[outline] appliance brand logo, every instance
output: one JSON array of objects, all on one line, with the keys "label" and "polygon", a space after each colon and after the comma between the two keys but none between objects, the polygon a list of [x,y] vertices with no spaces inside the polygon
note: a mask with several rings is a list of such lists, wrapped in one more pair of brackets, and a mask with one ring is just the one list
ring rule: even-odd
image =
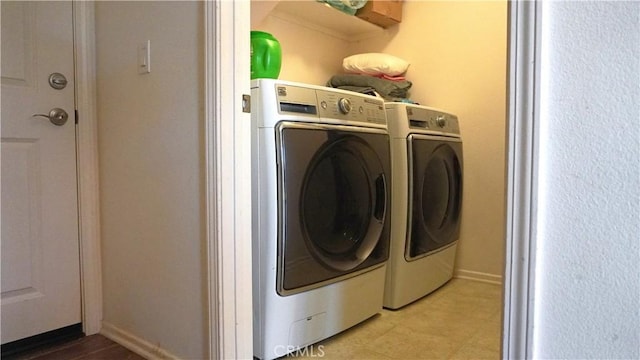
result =
[{"label": "appliance brand logo", "polygon": [[287,92],[286,87],[282,86],[278,86],[277,89],[278,96],[287,96]]},{"label": "appliance brand logo", "polygon": [[406,111],[407,109],[407,114],[408,116],[412,116],[413,114],[413,112],[411,108],[407,108]]}]

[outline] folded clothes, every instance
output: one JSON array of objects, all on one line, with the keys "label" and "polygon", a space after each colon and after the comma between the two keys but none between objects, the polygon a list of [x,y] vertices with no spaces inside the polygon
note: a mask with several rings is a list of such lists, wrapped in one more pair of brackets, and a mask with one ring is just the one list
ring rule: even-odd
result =
[{"label": "folded clothes", "polygon": [[337,87],[337,88],[344,90],[361,93],[366,94],[372,94],[375,90],[375,88],[368,86],[359,86],[346,85]]},{"label": "folded clothes", "polygon": [[358,9],[362,7],[366,4],[367,0],[352,0],[348,1],[338,0],[316,0],[319,2],[323,2],[328,4],[332,7],[349,15],[355,15]]},{"label": "folded clothes", "polygon": [[407,79],[403,76],[390,76],[385,74],[381,74],[379,75],[375,75],[376,77],[381,78],[386,80],[395,81],[403,81]]},{"label": "folded clothes", "polygon": [[400,81],[392,81],[366,75],[360,75],[346,74],[344,75],[334,75],[327,84],[327,86],[337,88],[349,87],[374,88],[376,92],[386,99],[399,98],[408,98],[408,92],[412,85],[410,81],[406,80]]}]

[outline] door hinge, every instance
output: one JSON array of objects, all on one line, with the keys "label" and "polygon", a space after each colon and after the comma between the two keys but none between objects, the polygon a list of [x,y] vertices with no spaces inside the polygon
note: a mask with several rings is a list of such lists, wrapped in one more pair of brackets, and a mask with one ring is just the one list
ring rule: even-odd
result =
[{"label": "door hinge", "polygon": [[75,124],[77,125],[79,121],[79,119],[78,110],[76,109],[74,110],[75,118]]},{"label": "door hinge", "polygon": [[250,113],[251,111],[251,96],[246,94],[243,94],[242,97],[242,109],[244,113]]}]

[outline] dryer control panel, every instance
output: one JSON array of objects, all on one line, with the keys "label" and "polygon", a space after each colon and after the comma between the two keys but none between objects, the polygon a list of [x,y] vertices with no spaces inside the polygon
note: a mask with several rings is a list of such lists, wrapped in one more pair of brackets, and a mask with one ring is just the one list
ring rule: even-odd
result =
[{"label": "dryer control panel", "polygon": [[412,106],[406,106],[406,114],[409,128],[420,130],[429,130],[441,132],[443,133],[456,135],[460,134],[459,126],[457,116],[447,113],[424,107]]},{"label": "dryer control panel", "polygon": [[460,137],[460,129],[457,115],[435,108],[414,104],[395,102],[386,102],[385,106],[387,114],[389,134],[394,137],[403,138],[410,134],[416,133],[425,134],[442,135],[454,137]]}]

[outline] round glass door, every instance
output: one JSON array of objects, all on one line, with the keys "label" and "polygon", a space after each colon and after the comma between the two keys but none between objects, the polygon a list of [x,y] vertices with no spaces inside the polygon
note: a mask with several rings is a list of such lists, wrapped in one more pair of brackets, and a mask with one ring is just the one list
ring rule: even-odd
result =
[{"label": "round glass door", "polygon": [[[422,224],[429,233],[436,235],[447,232],[452,230],[450,225],[454,224],[458,221],[460,198],[460,190],[459,167],[455,154],[450,147],[440,146],[435,152],[424,171],[422,178]],[[441,243],[445,241],[441,236],[433,236],[437,243]]]},{"label": "round glass door", "polygon": [[[429,157],[420,159],[419,154],[414,154],[413,201],[411,235],[409,254],[410,258],[418,257],[455,241],[459,230],[459,224],[462,193],[462,172],[461,163],[453,146],[447,143],[440,143],[428,151]],[[414,153],[420,146],[414,146]]]},{"label": "round glass door", "polygon": [[313,255],[325,265],[337,270],[344,271],[355,268],[369,256],[375,247],[382,231],[386,192],[382,167],[374,151],[358,137],[347,136],[337,141],[331,142],[317,152],[312,161],[304,178],[300,202],[301,224],[307,245]]}]

